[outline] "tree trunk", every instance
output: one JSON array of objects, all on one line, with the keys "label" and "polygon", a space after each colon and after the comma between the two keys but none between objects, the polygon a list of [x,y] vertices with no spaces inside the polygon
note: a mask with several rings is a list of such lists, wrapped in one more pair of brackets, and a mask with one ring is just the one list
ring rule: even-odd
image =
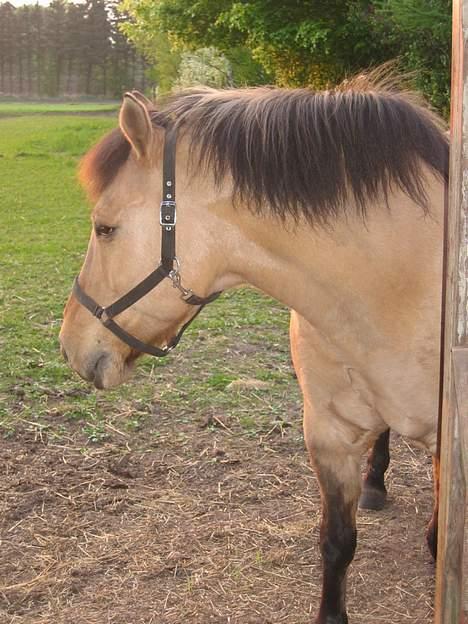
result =
[{"label": "tree trunk", "polygon": [[72,91],[72,85],[73,63],[73,59],[71,55],[68,60],[68,68],[66,84],[65,89],[66,94],[70,94]]},{"label": "tree trunk", "polygon": [[90,61],[87,67],[86,78],[85,94],[90,95],[91,93],[91,81],[92,77],[93,65]]}]

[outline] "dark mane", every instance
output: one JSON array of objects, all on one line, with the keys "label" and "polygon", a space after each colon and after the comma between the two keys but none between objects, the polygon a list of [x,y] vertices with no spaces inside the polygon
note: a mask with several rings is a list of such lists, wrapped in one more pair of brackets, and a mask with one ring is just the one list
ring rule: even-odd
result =
[{"label": "dark mane", "polygon": [[[399,92],[390,85],[378,85],[362,76],[332,91],[316,92],[306,89],[261,88],[226,90],[198,89],[175,95],[160,110],[151,112],[155,127],[175,123],[189,138],[195,166],[211,169],[218,184],[228,175],[232,176],[235,196],[257,212],[268,210],[281,217],[305,218],[312,223],[326,223],[346,210],[347,199],[353,198],[358,210],[365,216],[368,203],[398,187],[426,210],[427,202],[421,165],[425,164],[435,173],[446,179],[448,168],[448,143],[440,119],[410,93]],[[127,141],[113,131],[84,162],[91,158],[93,171],[101,189],[107,185],[115,171],[128,156],[122,146]]]}]

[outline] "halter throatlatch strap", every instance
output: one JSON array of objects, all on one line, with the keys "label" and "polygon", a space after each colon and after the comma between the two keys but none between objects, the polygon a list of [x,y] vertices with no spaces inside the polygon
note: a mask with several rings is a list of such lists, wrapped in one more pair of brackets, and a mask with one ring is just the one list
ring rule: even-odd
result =
[{"label": "halter throatlatch strap", "polygon": [[[200,297],[180,285],[180,278],[176,256],[175,232],[176,228],[175,175],[175,161],[177,132],[173,127],[166,130],[163,155],[163,173],[162,200],[160,206],[160,224],[162,229],[161,242],[161,258],[159,266],[133,288],[109,306],[103,308],[80,287],[78,276],[75,280],[72,292],[78,301],[110,331],[126,344],[139,352],[145,353],[158,357],[164,357],[178,344],[185,330],[198,315],[206,304],[215,300],[221,293],[217,292],[207,297]],[[161,348],[146,344],[127,332],[112,319],[134,304],[152,290],[165,278],[170,278],[174,286],[183,292],[182,298],[187,304],[200,306],[192,318],[187,321],[165,347]]]}]

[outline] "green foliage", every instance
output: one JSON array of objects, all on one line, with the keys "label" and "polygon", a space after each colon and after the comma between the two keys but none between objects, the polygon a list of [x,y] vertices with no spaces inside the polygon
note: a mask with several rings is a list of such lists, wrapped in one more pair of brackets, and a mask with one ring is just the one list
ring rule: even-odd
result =
[{"label": "green foliage", "polygon": [[[399,57],[403,69],[415,72],[417,87],[423,90],[435,106],[446,113],[448,102],[448,94],[450,50],[450,1],[444,0],[289,0],[279,3],[275,0],[257,0],[253,2],[234,0],[201,0],[191,4],[183,0],[124,0],[123,4],[132,16],[134,22],[126,27],[128,33],[143,31],[148,38],[155,38],[155,33],[166,33],[171,50],[185,51],[214,46],[232,63],[233,84],[258,83],[273,81],[280,85],[325,87],[338,81],[351,74]],[[250,71],[239,72],[235,56],[240,49],[244,51],[244,61]]]},{"label": "green foliage", "polygon": [[[376,15],[375,28],[387,41],[391,41],[398,51],[403,67],[414,73],[414,80],[416,87],[423,91],[435,107],[448,116],[449,110],[450,85],[451,35],[451,0],[380,0],[376,5]],[[382,29],[382,24],[386,24],[386,29]]]},{"label": "green foliage", "polygon": [[150,2],[135,2],[135,0],[123,0],[118,7],[119,13],[127,18],[122,21],[119,26],[121,31],[135,46],[153,67],[151,76],[155,81],[161,94],[170,91],[177,76],[180,62],[180,55],[177,50],[172,49],[166,32],[154,27],[155,17],[154,12],[157,4]]},{"label": "green foliage", "polygon": [[179,67],[178,76],[174,86],[181,88],[186,88],[197,85],[205,85],[219,88],[221,87],[232,86],[232,69],[230,64],[226,57],[218,52],[215,48],[201,48],[192,52],[187,51],[182,53]]},{"label": "green foliage", "polygon": [[[129,21],[122,25],[122,30],[129,39],[154,67],[154,72],[160,92],[167,92],[176,84],[194,83],[185,75],[190,72],[186,66],[196,63],[196,58],[206,56],[202,49],[218,49],[222,55],[229,63],[228,77],[226,83],[238,86],[271,82],[271,77],[262,65],[254,59],[252,51],[243,44],[245,38],[240,32],[233,32],[231,28],[223,25],[222,20],[215,18],[222,7],[229,8],[230,0],[216,4],[209,0],[204,0],[195,4],[188,3],[183,0],[176,2],[153,2],[153,0],[121,0],[119,10],[129,17]],[[181,53],[185,53],[184,66],[180,69]],[[191,57],[189,53],[194,53],[196,57]],[[210,78],[207,83],[213,84]],[[184,76],[178,74],[183,71]]]}]

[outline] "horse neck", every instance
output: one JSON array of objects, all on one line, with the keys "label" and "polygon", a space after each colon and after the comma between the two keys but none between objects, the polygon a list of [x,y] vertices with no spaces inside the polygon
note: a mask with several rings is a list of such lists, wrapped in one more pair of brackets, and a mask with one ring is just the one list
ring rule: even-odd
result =
[{"label": "horse neck", "polygon": [[366,224],[358,217],[341,218],[328,230],[313,228],[305,222],[294,227],[271,217],[256,216],[241,207],[229,211],[225,206],[221,216],[230,235],[223,243],[223,257],[228,259],[228,271],[234,281],[250,283],[301,314],[317,327],[322,326],[326,333],[340,315],[358,326],[365,318],[371,326],[391,327],[399,322],[412,324],[405,310],[438,305],[442,242],[443,184],[432,177],[427,193],[432,200],[429,216],[424,217],[421,208],[400,192],[390,198],[388,208],[383,200],[379,205],[371,206]]}]

